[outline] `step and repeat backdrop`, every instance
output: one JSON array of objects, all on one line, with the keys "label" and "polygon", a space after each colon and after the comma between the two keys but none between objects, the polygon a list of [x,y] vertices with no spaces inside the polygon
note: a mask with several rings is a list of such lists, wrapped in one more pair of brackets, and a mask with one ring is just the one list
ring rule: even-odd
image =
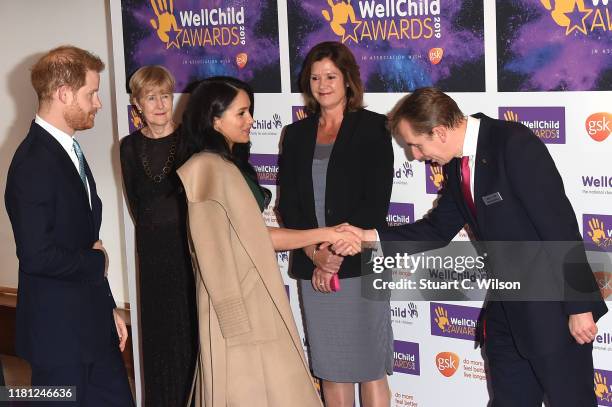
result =
[{"label": "step and repeat backdrop", "polygon": [[[175,102],[179,116],[190,82],[213,75],[231,75],[249,82],[256,92],[251,159],[261,182],[275,193],[279,142],[284,126],[307,116],[298,87],[298,76],[307,51],[321,41],[336,40],[350,47],[360,65],[368,109],[386,114],[405,93],[422,86],[436,86],[451,94],[466,114],[481,112],[495,118],[521,122],[532,130],[547,145],[564,180],[565,190],[573,205],[602,294],[612,300],[612,164],[611,122],[612,118],[612,4],[605,0],[180,0],[112,0],[111,5],[115,81],[119,132],[125,135],[142,125],[129,102],[127,79],[140,66],[159,63],[172,71],[178,81]],[[487,406],[486,365],[474,340],[476,323],[482,304],[478,302],[391,301],[391,309],[395,343],[394,375],[390,377],[393,406],[432,407],[449,405],[466,406]],[[395,143],[394,184],[388,219],[389,224],[410,223],[422,217],[431,207],[444,181],[439,167],[409,160],[399,145]],[[607,315],[600,323],[594,346],[595,368],[594,387],[600,406],[612,406],[612,319]],[[301,334],[303,333],[296,282],[288,277],[289,252],[278,253],[278,261]],[[263,213],[268,225],[278,225],[273,205]],[[135,277],[130,276],[130,298],[135,299]],[[127,224],[125,236],[132,236],[132,224]],[[464,230],[455,239],[468,240]],[[133,256],[128,262],[134,275]],[[125,245],[133,249],[131,238]]]}]

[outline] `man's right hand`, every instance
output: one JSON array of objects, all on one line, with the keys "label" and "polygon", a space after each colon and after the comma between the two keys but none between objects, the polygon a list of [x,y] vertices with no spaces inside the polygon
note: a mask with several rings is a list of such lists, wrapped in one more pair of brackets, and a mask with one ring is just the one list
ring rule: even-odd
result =
[{"label": "man's right hand", "polygon": [[106,251],[101,240],[97,240],[94,244],[92,248],[96,250],[99,250],[103,252],[105,259],[104,273],[104,277],[106,278],[108,274],[108,270],[109,262],[108,256]]},{"label": "man's right hand", "polygon": [[352,233],[364,242],[372,243],[377,241],[377,234],[375,229],[362,229],[358,227],[351,225],[343,225],[337,226],[336,231],[341,232],[350,232]]}]

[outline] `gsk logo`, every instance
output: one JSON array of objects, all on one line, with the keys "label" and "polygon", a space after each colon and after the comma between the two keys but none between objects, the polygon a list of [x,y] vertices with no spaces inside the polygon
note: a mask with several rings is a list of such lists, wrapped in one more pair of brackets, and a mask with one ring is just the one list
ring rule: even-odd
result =
[{"label": "gsk logo", "polygon": [[248,60],[248,54],[243,52],[241,53],[239,53],[236,57],[236,63],[239,68],[239,69],[243,69],[246,65]]},{"label": "gsk logo", "polygon": [[442,375],[446,377],[450,377],[455,374],[459,367],[459,356],[452,352],[441,352],[436,355],[435,360],[436,366],[438,370]]},{"label": "gsk logo", "polygon": [[585,122],[585,127],[588,134],[592,139],[598,142],[602,142],[610,135],[611,131],[610,123],[612,118],[612,114],[605,112],[599,112],[590,115]]},{"label": "gsk logo", "polygon": [[434,65],[435,65],[439,64],[442,59],[444,53],[444,49],[439,47],[437,47],[429,50],[428,54],[430,62]]}]

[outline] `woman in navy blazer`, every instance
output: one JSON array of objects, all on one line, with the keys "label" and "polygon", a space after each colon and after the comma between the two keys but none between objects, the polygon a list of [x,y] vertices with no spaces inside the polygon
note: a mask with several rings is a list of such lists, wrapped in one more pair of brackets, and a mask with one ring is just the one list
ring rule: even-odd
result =
[{"label": "woman in navy blazer", "polygon": [[[280,161],[280,197],[278,207],[284,225],[290,228],[307,229],[344,223],[366,227],[385,226],[393,180],[393,153],[391,139],[386,127],[386,116],[363,109],[363,87],[356,62],[348,48],[337,42],[324,42],[314,47],[306,58],[300,81],[307,109],[314,114],[285,128]],[[392,372],[392,335],[390,321],[389,303],[364,300],[360,293],[360,260],[358,256],[345,258],[335,255],[331,247],[310,246],[293,252],[291,275],[299,279],[301,299],[304,310],[311,365],[315,375],[323,380],[323,392],[327,406],[353,405],[354,383],[361,383],[364,405],[388,405],[389,393],[386,376]],[[341,289],[333,293],[331,281],[335,273],[339,276]]]}]

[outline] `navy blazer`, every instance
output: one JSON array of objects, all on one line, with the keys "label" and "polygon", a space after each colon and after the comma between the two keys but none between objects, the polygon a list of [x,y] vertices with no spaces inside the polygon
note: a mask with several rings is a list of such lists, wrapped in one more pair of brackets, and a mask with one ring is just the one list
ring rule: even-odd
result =
[{"label": "navy blazer", "polygon": [[[449,243],[464,225],[468,224],[475,238],[480,241],[582,241],[574,211],[565,193],[562,179],[548,150],[541,140],[522,124],[492,119],[482,114],[477,114],[480,124],[474,170],[474,199],[477,219],[472,215],[462,195],[460,174],[461,162],[459,158],[452,159],[443,169],[446,184],[442,190],[437,206],[424,218],[412,224],[380,229],[379,236],[382,241],[427,241],[438,242],[430,247],[441,247]],[[596,321],[608,311],[600,295],[582,249],[581,258],[587,266],[587,270],[581,270],[583,280],[588,280],[594,288],[593,301],[553,302],[504,302],[503,306],[509,321],[517,347],[525,355],[539,355],[556,350],[573,340],[568,330],[568,315],[591,311]],[[482,198],[499,192],[503,200],[487,206]]]},{"label": "navy blazer", "polygon": [[115,305],[107,279],[104,277],[105,259],[103,252],[91,248],[99,238],[102,212],[102,204],[97,194],[95,180],[86,162],[85,167],[91,193],[91,208],[83,183],[72,161],[59,142],[34,121],[27,136],[16,150],[8,172],[5,196],[5,203],[12,226],[19,260],[19,273],[16,327],[16,351],[19,356],[38,366],[55,366],[90,362],[107,355],[111,345],[118,342],[112,312]]},{"label": "navy blazer", "polygon": [[[345,222],[364,228],[373,228],[386,225],[386,221],[393,182],[393,150],[390,136],[386,128],[386,116],[363,109],[345,113],[329,161],[326,178],[325,215],[326,225],[332,226]],[[285,227],[296,229],[318,228],[315,210],[312,174],[312,165],[317,135],[318,115],[313,115],[286,127],[279,162],[279,194],[278,209]],[[300,248],[293,252],[291,271],[293,276],[302,279],[311,279],[314,267],[312,262]],[[339,271],[339,278],[361,276],[360,256],[350,256],[345,258]]]}]

